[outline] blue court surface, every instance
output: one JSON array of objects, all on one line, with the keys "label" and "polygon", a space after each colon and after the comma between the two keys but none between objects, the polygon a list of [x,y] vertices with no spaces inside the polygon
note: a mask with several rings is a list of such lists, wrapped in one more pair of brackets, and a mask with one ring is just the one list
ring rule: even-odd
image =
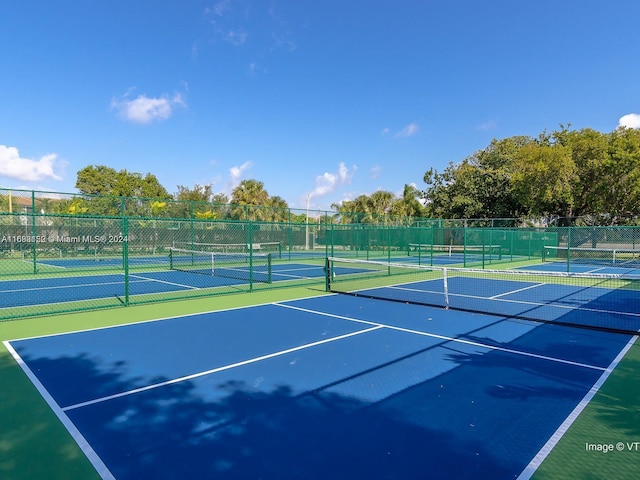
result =
[{"label": "blue court surface", "polygon": [[[38,259],[37,264],[55,267],[63,269],[68,268],[97,267],[120,267],[124,264],[122,256],[113,257],[89,256],[84,257],[70,258],[60,258]],[[167,265],[168,261],[167,256],[146,256],[138,257],[132,256],[127,258],[128,264],[134,266],[158,266]]]},{"label": "blue court surface", "polygon": [[[8,280],[0,282],[0,308],[69,302],[76,301],[118,297],[122,295],[124,290],[125,278],[124,274],[105,274],[103,275],[91,275],[56,277],[44,277],[20,280]],[[209,275],[178,271],[168,271],[129,273],[129,287],[130,295],[139,295],[222,287],[230,287],[248,284],[249,268],[235,268],[238,278],[230,278],[225,276]],[[320,278],[325,275],[324,267],[317,265],[284,263],[272,265],[272,282],[302,279]],[[264,277],[265,273],[257,272],[256,278]]]},{"label": "blue court surface", "polygon": [[630,344],[631,336],[506,319],[499,317],[340,295],[318,297],[67,334],[4,342],[105,480],[191,478],[240,479],[402,479],[453,478],[501,479],[528,478],[528,467],[552,435],[605,378]]}]

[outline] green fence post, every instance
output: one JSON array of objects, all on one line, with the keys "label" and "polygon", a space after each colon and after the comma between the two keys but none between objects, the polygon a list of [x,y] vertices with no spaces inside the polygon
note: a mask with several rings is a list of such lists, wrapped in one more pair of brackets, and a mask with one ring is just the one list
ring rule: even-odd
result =
[{"label": "green fence post", "polygon": [[466,219],[465,222],[463,229],[463,266],[467,268],[467,234]]},{"label": "green fence post", "polygon": [[36,223],[35,200],[35,193],[33,190],[31,193],[32,198],[31,201],[32,205],[31,218],[31,224],[32,246],[33,268],[33,273],[37,275],[37,257],[36,259],[37,251],[36,237],[37,231]]},{"label": "green fence post", "polygon": [[125,289],[124,296],[125,306],[128,306],[130,298],[129,297],[130,293],[129,288],[129,273],[128,240],[128,232],[129,226],[127,217],[123,217],[122,223],[123,247],[123,266],[124,264]]},{"label": "green fence post", "polygon": [[249,248],[249,291],[253,291],[253,225],[250,220],[247,225],[248,230],[249,242],[248,244]]},{"label": "green fence post", "polygon": [[570,266],[571,246],[571,233],[572,227],[567,227],[567,273],[571,272],[570,271]]},{"label": "green fence post", "polygon": [[334,251],[334,225],[332,222],[330,232],[331,239],[330,237],[331,242],[330,255],[332,257],[333,257],[335,252]]},{"label": "green fence post", "polygon": [[325,291],[330,293],[331,289],[331,266],[329,257],[326,257],[325,262]]}]

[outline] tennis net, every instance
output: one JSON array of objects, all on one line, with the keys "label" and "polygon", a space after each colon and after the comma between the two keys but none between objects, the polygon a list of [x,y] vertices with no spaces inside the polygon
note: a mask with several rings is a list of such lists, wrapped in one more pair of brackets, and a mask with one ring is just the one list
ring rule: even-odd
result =
[{"label": "tennis net", "polygon": [[602,266],[615,266],[635,268],[640,267],[640,249],[626,248],[600,248],[578,247],[567,247],[545,246],[543,249],[543,261],[548,262],[560,262],[588,264]]},{"label": "tennis net", "polygon": [[408,243],[407,255],[417,260],[419,264],[432,264],[444,263],[451,264],[458,263],[466,266],[470,264],[484,265],[502,259],[502,247],[499,245],[458,245]]},{"label": "tennis net", "polygon": [[370,298],[496,315],[507,317],[625,333],[637,333],[640,329],[640,276],[597,274],[586,274],[516,270],[494,270],[414,265],[339,258],[327,258],[327,290],[336,293],[342,293]]},{"label": "tennis net", "polygon": [[265,254],[269,253],[276,258],[281,258],[282,254],[282,246],[281,242],[238,243],[207,243],[203,242],[173,241],[173,248],[195,251],[199,251],[220,253],[241,254]]},{"label": "tennis net", "polygon": [[169,254],[170,269],[186,272],[237,279],[252,282],[272,283],[271,263],[271,254],[257,254],[214,252],[171,248]]}]

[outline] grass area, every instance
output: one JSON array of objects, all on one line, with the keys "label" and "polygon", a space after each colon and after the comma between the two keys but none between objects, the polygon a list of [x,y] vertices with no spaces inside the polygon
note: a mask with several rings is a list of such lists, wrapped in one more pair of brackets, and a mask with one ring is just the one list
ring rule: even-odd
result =
[{"label": "grass area", "polygon": [[[0,478],[7,480],[32,480],[36,479],[61,480],[99,480],[99,477],[78,446],[3,345],[0,345],[0,376],[2,383],[0,396]],[[109,326],[142,321],[290,299],[322,294],[321,289],[295,288],[258,292],[248,295],[217,296],[186,301],[170,302],[81,313],[31,318],[16,321],[0,322],[0,341]]]},{"label": "grass area", "polygon": [[[589,480],[604,479],[621,480],[625,479],[634,480],[640,476],[640,410],[637,405],[640,398],[640,342],[636,341],[625,357],[565,435],[552,451],[535,474],[532,480],[554,480],[560,478],[568,478]],[[607,446],[607,453],[602,447],[599,451],[595,446]]]}]

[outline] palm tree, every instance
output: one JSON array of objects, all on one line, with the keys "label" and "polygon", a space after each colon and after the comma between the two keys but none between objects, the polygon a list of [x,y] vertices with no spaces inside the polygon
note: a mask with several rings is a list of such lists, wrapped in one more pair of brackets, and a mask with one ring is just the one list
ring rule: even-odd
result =
[{"label": "palm tree", "polygon": [[271,210],[271,220],[277,222],[283,222],[288,220],[288,216],[289,210],[287,202],[282,198],[278,196],[274,196],[269,199],[268,203]]},{"label": "palm tree", "polygon": [[374,223],[378,223],[382,220],[386,224],[386,218],[395,196],[390,191],[378,190],[371,195],[369,199],[371,219]]},{"label": "palm tree", "polygon": [[268,205],[269,199],[269,194],[264,188],[264,183],[253,179],[248,179],[240,182],[233,190],[231,194],[231,204],[237,205],[232,212],[232,216],[239,219],[244,218],[248,220],[266,220],[266,210],[264,206]]},{"label": "palm tree", "polygon": [[413,218],[417,218],[423,216],[423,208],[418,199],[420,192],[414,185],[405,184],[402,198],[398,198],[394,199],[389,210],[390,214],[395,217],[401,217],[409,221]]}]

